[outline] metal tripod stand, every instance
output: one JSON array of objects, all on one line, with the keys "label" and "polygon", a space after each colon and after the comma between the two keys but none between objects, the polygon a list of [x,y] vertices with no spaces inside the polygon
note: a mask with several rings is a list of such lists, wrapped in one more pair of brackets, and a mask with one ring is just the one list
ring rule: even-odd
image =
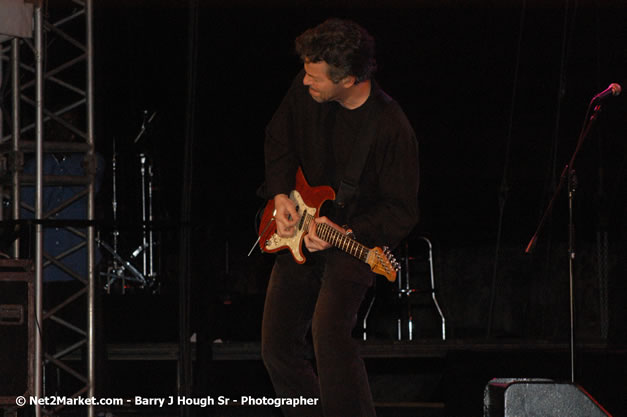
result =
[{"label": "metal tripod stand", "polygon": [[[114,282],[121,281],[122,294],[126,291],[126,281],[138,283],[141,288],[154,287],[157,276],[157,262],[155,248],[157,244],[152,226],[154,221],[153,198],[153,169],[152,162],[146,153],[139,153],[141,192],[141,242],[133,252],[126,259],[120,255],[119,246],[120,232],[118,228],[118,215],[117,156],[114,139],[113,145],[112,168],[112,207],[113,219],[112,246],[98,237],[96,242],[113,257],[112,258],[105,272],[100,273],[107,278],[104,289],[109,292]],[[155,113],[146,121],[147,112],[144,112],[144,120],[140,132],[133,142],[136,143],[146,130],[147,126],[154,118]],[[141,261],[141,268],[136,267],[130,262],[139,257]]]}]

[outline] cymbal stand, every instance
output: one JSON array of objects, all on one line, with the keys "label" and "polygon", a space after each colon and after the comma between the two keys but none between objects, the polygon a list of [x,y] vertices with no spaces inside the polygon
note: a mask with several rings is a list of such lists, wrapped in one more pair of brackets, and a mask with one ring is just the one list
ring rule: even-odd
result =
[{"label": "cymbal stand", "polygon": [[117,216],[118,205],[117,192],[117,153],[115,147],[115,139],[113,143],[112,170],[112,191],[113,239],[113,246],[111,246],[97,236],[96,240],[97,244],[111,254],[113,259],[108,267],[106,272],[101,272],[101,275],[107,277],[107,281],[103,289],[110,293],[111,285],[117,280],[122,280],[122,292],[124,295],[126,288],[126,280],[130,281],[137,282],[144,286],[148,284],[145,275],[135,268],[130,262],[119,255],[118,242],[120,233],[118,229]]},{"label": "cymbal stand", "polygon": [[[111,284],[117,279],[121,279],[123,283],[122,290],[124,294],[125,288],[124,281],[126,280],[138,282],[143,286],[148,284],[143,274],[133,266],[130,262],[123,259],[110,245],[98,238],[96,238],[96,242],[113,256],[114,259],[112,265],[107,270],[107,272],[102,272],[101,275],[108,276],[109,280],[105,285],[105,290],[110,291]],[[128,271],[131,275],[124,275],[124,271]]]},{"label": "cymbal stand", "polygon": [[142,244],[132,253],[131,258],[136,258],[141,252],[142,256],[143,274],[150,279],[156,277],[155,266],[154,248],[155,244],[154,235],[152,228],[153,216],[153,172],[152,165],[146,155],[142,153],[140,156],[140,167],[142,191],[141,190],[142,212]]}]

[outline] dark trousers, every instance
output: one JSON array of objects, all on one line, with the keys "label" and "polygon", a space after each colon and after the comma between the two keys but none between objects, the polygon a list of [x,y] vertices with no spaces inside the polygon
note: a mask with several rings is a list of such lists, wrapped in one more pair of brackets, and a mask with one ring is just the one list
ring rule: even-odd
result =
[{"label": "dark trousers", "polygon": [[[359,346],[351,335],[360,305],[372,280],[372,275],[367,266],[348,256],[332,249],[321,254],[310,255],[306,264],[300,265],[294,262],[289,255],[278,255],[272,272],[267,292],[262,327],[262,356],[278,398],[319,398],[318,406],[292,407],[282,407],[285,416],[366,417],[375,416],[372,397],[364,364],[359,354]],[[307,339],[310,327],[315,357],[316,370],[311,359],[311,345]]]}]

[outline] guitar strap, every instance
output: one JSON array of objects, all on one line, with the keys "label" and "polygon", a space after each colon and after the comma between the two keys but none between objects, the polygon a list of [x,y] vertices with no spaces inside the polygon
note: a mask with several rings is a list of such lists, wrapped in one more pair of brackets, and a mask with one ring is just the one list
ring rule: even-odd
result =
[{"label": "guitar strap", "polygon": [[345,208],[359,193],[359,181],[362,173],[370,150],[374,141],[377,131],[378,114],[383,110],[386,104],[390,102],[391,98],[380,89],[373,80],[371,103],[365,117],[365,121],[360,130],[358,140],[355,141],[355,146],[349,161],[346,166],[344,172],[334,204],[337,214],[345,220],[346,215]]}]

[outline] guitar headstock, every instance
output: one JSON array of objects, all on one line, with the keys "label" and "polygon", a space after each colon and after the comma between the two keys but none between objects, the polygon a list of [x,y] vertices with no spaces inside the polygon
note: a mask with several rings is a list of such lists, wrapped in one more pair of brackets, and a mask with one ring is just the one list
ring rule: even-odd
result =
[{"label": "guitar headstock", "polygon": [[397,271],[400,271],[400,265],[391,252],[388,247],[378,248],[380,247],[371,248],[366,261],[370,266],[373,272],[380,275],[383,275],[388,281],[393,282],[396,280]]}]

